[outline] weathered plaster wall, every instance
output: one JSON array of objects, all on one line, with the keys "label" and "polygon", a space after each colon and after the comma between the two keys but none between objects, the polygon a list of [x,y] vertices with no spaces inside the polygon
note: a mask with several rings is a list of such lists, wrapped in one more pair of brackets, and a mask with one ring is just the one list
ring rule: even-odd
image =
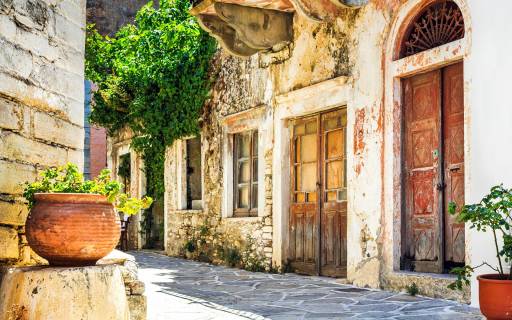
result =
[{"label": "weathered plaster wall", "polygon": [[[274,116],[275,100],[278,96],[331,79],[343,76],[356,77],[363,80],[360,85],[355,85],[348,102],[350,127],[358,122],[359,145],[349,157],[352,166],[358,166],[357,174],[349,173],[349,185],[364,186],[367,191],[349,194],[351,218],[354,232],[349,232],[350,261],[349,268],[349,278],[358,279],[359,272],[362,285],[379,286],[379,271],[377,238],[380,224],[380,194],[381,186],[374,172],[380,168],[380,144],[379,117],[382,89],[381,47],[384,41],[382,31],[387,27],[386,14],[373,6],[357,11],[345,10],[334,20],[317,24],[299,15],[294,16],[294,43],[281,52],[255,55],[246,61],[221,52],[216,56],[214,64],[219,73],[212,92],[212,97],[205,107],[204,124],[202,131],[205,167],[204,172],[205,204],[203,213],[176,211],[174,203],[173,186],[176,180],[176,165],[173,161],[176,151],[170,148],[166,175],[167,191],[167,252],[174,255],[183,254],[183,245],[192,229],[206,217],[213,220],[229,233],[239,233],[244,237],[248,229],[261,245],[258,250],[268,258],[282,255],[274,250],[284,250],[281,246],[272,244],[272,240],[287,241],[274,234],[272,215],[284,215],[280,208],[273,208],[272,187]],[[238,119],[237,113],[264,106],[264,118],[251,120],[258,122],[257,126],[269,133],[263,145],[263,155],[259,159],[265,169],[265,183],[260,186],[260,193],[265,191],[264,212],[256,218],[229,218],[230,214],[223,205],[224,157],[230,156],[222,151],[227,149],[226,123],[235,127],[235,131],[251,126],[250,121]],[[349,145],[352,144],[353,133],[349,133]],[[283,261],[274,258],[274,262],[280,265]],[[360,117],[355,118],[356,109]]]},{"label": "weathered plaster wall", "polygon": [[34,0],[0,1],[0,259],[0,263],[17,264],[36,263],[24,237],[24,226],[27,214],[27,209],[22,200],[20,183],[35,180],[38,172],[49,166],[62,165],[69,161],[81,166],[83,161],[83,118],[84,76],[85,2],[81,0],[52,1]]}]

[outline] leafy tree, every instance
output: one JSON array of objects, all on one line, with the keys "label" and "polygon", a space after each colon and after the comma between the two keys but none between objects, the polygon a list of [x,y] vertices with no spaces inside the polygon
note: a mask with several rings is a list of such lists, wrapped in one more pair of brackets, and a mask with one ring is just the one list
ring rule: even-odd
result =
[{"label": "leafy tree", "polygon": [[208,74],[209,62],[216,49],[216,43],[208,34],[201,30],[195,18],[189,14],[190,4],[188,0],[160,0],[158,10],[150,2],[139,11],[133,25],[127,25],[120,29],[113,38],[101,36],[95,29],[93,24],[87,27],[86,54],[86,76],[97,85],[98,90],[94,92],[94,103],[90,118],[91,122],[106,128],[111,136],[126,126],[133,130],[135,137],[132,141],[132,147],[143,156],[148,184],[148,193],[156,197],[161,197],[164,191],[163,180],[165,153],[165,148],[181,137],[197,134],[199,130],[198,121],[202,107],[210,89],[211,81]]}]

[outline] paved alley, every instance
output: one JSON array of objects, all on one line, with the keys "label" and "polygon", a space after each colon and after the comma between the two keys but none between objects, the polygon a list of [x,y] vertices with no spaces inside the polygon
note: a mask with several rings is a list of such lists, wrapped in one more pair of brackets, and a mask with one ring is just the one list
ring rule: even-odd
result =
[{"label": "paved alley", "polygon": [[455,319],[460,320],[483,319],[477,310],[454,302],[360,288],[335,283],[334,279],[319,277],[310,277],[293,274],[274,274],[256,273],[170,257],[150,252],[130,252],[136,259],[139,265],[140,278],[145,282],[148,299],[148,320],[178,319],[183,320],[207,320],[214,319],[225,320],[248,319],[395,319],[405,320],[410,319],[420,320],[429,319]]}]

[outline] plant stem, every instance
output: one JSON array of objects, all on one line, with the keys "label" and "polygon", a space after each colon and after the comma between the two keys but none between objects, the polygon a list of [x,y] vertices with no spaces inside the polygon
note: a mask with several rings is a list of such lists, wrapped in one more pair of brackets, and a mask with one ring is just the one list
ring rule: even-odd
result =
[{"label": "plant stem", "polygon": [[495,244],[496,252],[499,264],[499,272],[501,277],[504,277],[504,273],[501,258],[499,252],[498,242],[496,234],[496,230],[493,229],[493,233]]}]

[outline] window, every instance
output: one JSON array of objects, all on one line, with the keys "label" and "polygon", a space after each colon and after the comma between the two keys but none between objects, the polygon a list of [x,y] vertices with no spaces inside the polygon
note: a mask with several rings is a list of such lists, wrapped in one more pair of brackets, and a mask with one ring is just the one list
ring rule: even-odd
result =
[{"label": "window", "polygon": [[202,209],[202,193],[201,164],[201,139],[198,137],[186,140],[186,188],[186,209],[191,210]]},{"label": "window", "polygon": [[234,135],[234,176],[234,212],[233,216],[238,217],[257,216],[258,198],[258,131],[251,131]]},{"label": "window", "polygon": [[442,0],[431,5],[418,15],[410,25],[409,29],[406,34],[402,44],[400,58],[402,58],[437,47],[450,42],[464,38],[465,32],[465,27],[462,13],[455,2]]},{"label": "window", "polygon": [[123,192],[128,193],[130,193],[131,177],[131,155],[130,153],[126,153],[119,156],[119,163],[117,171],[117,175],[121,178],[121,181],[123,185]]}]

